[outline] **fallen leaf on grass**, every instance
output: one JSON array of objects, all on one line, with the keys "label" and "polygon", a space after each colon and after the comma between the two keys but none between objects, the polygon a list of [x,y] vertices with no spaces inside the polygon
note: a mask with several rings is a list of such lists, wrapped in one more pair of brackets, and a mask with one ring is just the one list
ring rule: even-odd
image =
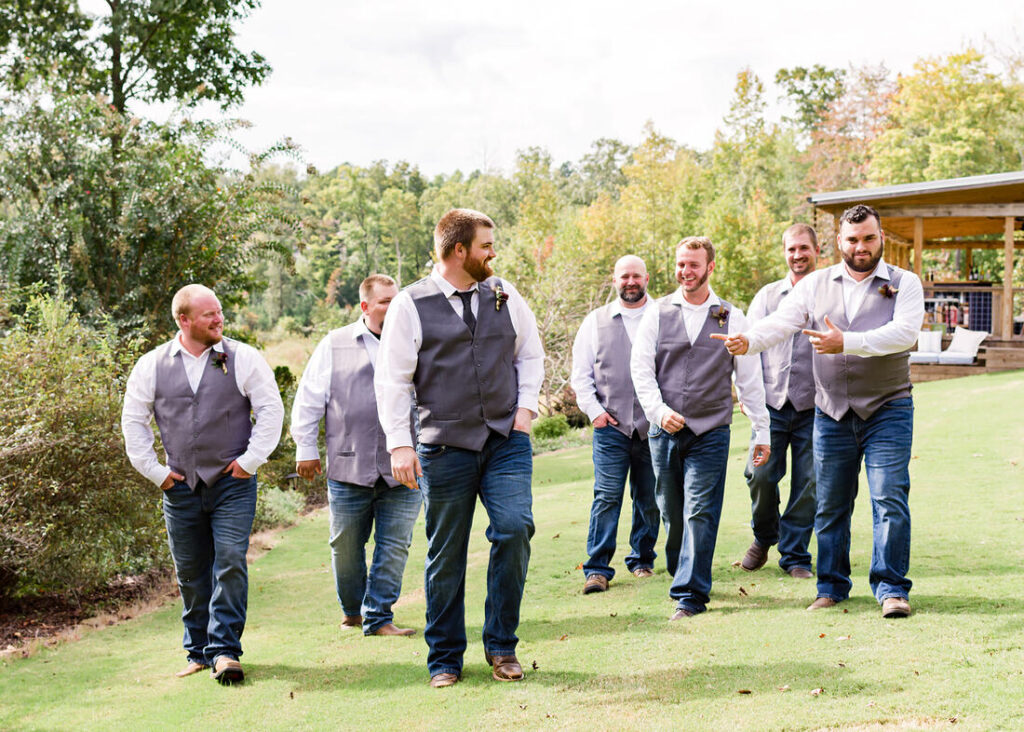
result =
[{"label": "fallen leaf on grass", "polygon": [[821,638],[827,637],[826,636],[826,634],[824,633],[820,633],[818,637]]},{"label": "fallen leaf on grass", "polygon": [[950,718],[948,720],[950,724],[957,724],[959,720],[958,721],[958,717],[955,716]]},{"label": "fallen leaf on grass", "polygon": [[564,641],[568,639],[569,637],[569,635],[567,634],[563,634],[559,639],[560,641]]},{"label": "fallen leaf on grass", "polygon": [[741,586],[739,588],[739,593],[742,595],[747,596],[748,594],[746,590]]},{"label": "fallen leaf on grass", "polygon": [[815,688],[817,689],[813,689],[810,693],[811,695],[816,697],[820,695],[824,692],[824,688]]},{"label": "fallen leaf on grass", "polygon": [[867,705],[867,707],[872,708],[876,706],[876,703],[873,701],[869,701]]},{"label": "fallen leaf on grass", "polygon": [[519,705],[518,705],[520,709],[525,710],[527,709],[527,705],[525,704],[521,704]]},{"label": "fallen leaf on grass", "polygon": [[610,615],[610,617],[617,617],[617,612],[611,612]]},{"label": "fallen leaf on grass", "polygon": [[736,693],[743,695],[749,695],[753,692],[749,689],[739,689]]},{"label": "fallen leaf on grass", "polygon": [[732,562],[731,566],[736,567],[740,566],[741,565],[741,561],[739,560],[735,560],[737,561]]},{"label": "fallen leaf on grass", "polygon": [[845,636],[841,636],[836,639],[839,641],[844,641],[851,640],[851,636],[847,635]]},{"label": "fallen leaf on grass", "polygon": [[551,538],[556,539],[560,538],[560,533],[557,533]]},{"label": "fallen leaf on grass", "polygon": [[532,660],[532,668],[533,670],[537,670],[539,667],[538,663],[534,660],[533,662]]},{"label": "fallen leaf on grass", "polygon": [[583,568],[583,564],[581,561],[576,567],[575,569],[578,570],[582,570]]},{"label": "fallen leaf on grass", "polygon": [[845,668],[846,666],[846,664],[842,662],[838,662],[837,665],[841,668]]},{"label": "fallen leaf on grass", "polygon": [[791,690],[791,689],[790,685],[784,685],[777,687],[777,689],[782,692],[787,692]]},{"label": "fallen leaf on grass", "polygon": [[294,699],[294,693],[295,692],[291,691],[289,693],[290,698],[293,699]]}]

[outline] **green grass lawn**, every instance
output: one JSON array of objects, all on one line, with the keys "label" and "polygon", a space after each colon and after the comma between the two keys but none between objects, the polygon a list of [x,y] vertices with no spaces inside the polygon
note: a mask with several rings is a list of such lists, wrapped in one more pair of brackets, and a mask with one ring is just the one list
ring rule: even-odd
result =
[{"label": "green grass lawn", "polygon": [[[329,564],[326,515],[321,511],[284,533],[276,547],[252,566],[249,620],[244,639],[247,684],[223,689],[204,674],[178,680],[171,674],[184,665],[177,605],[18,660],[6,660],[0,670],[0,729],[479,729],[491,727],[618,729],[914,729],[951,726],[973,729],[1024,729],[1024,371],[925,384],[915,390],[917,409],[911,497],[914,531],[911,565],[913,617],[884,622],[867,585],[871,515],[863,486],[853,526],[853,595],[836,609],[808,613],[804,608],[814,598],[814,580],[793,580],[776,569],[774,550],[766,568],[752,575],[732,566],[749,544],[749,497],[741,474],[750,423],[737,416],[709,613],[669,625],[672,608],[662,559],[654,578],[636,581],[621,565],[628,524],[620,524],[619,572],[606,594],[580,595],[591,486],[589,447],[537,457],[534,488],[537,531],[522,613],[519,655],[529,676],[520,684],[491,681],[480,641],[487,549],[484,512],[478,509],[466,586],[469,638],[463,682],[450,689],[429,689],[423,638],[369,638],[342,629]],[[421,515],[395,620],[423,630],[422,562],[425,548]]]}]

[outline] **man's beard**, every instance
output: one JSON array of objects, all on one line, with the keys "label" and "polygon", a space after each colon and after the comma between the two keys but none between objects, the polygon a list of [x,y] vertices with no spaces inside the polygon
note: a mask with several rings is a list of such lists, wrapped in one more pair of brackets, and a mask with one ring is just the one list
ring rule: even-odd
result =
[{"label": "man's beard", "polygon": [[489,277],[493,275],[493,270],[490,265],[488,260],[474,260],[466,259],[463,269],[478,282],[483,282]]},{"label": "man's beard", "polygon": [[710,271],[706,270],[702,276],[696,283],[691,285],[684,281],[682,283],[684,290],[690,291],[694,291],[701,288],[707,281],[710,275]]},{"label": "man's beard", "polygon": [[619,296],[622,301],[628,303],[634,303],[638,302],[644,298],[646,294],[646,288],[640,285],[636,290],[632,291],[627,290],[627,286],[622,286],[618,292]]},{"label": "man's beard", "polygon": [[845,251],[841,251],[843,259],[846,264],[852,271],[861,273],[873,271],[883,256],[884,249],[884,245],[879,248],[878,254],[870,258],[866,264],[860,265],[856,264],[853,255],[849,254]]}]

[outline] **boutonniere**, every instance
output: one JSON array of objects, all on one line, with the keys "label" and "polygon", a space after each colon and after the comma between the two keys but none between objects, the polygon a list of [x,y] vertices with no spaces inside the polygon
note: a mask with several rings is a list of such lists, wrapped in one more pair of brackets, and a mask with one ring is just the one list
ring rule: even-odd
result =
[{"label": "boutonniere", "polygon": [[719,326],[724,327],[727,321],[729,313],[728,309],[720,306],[716,312],[710,312],[709,315],[716,318]]},{"label": "boutonniere", "polygon": [[887,298],[893,298],[899,290],[893,287],[888,283],[883,285],[878,288],[878,292],[882,295]]},{"label": "boutonniere", "polygon": [[502,305],[508,301],[509,295],[505,291],[504,292],[499,282],[492,287],[495,294],[495,310],[500,312]]},{"label": "boutonniere", "polygon": [[214,367],[219,367],[224,374],[227,374],[227,367],[226,367],[228,356],[226,352],[221,352],[215,351],[211,356],[211,361]]}]

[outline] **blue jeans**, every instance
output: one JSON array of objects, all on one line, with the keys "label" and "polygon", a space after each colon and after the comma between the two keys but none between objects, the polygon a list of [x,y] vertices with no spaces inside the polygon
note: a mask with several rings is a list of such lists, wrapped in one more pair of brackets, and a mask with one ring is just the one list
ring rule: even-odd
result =
[{"label": "blue jeans", "polygon": [[666,533],[665,551],[668,571],[674,577],[669,594],[677,603],[677,607],[695,613],[704,612],[712,585],[711,570],[722,507],[731,429],[725,425],[697,436],[687,426],[673,435],[655,427],[649,439],[656,480],[656,494]]},{"label": "blue jeans", "polygon": [[612,579],[616,571],[610,566],[616,546],[616,538],[627,473],[629,477],[632,506],[631,551],[625,558],[626,567],[631,572],[638,568],[653,568],[656,556],[655,547],[658,534],[659,510],[655,499],[654,476],[647,440],[634,433],[631,438],[624,435],[611,425],[593,430],[594,498],[591,511],[587,545],[588,560],[583,566],[585,577],[596,573]]},{"label": "blue jeans", "polygon": [[862,458],[866,469],[873,517],[873,548],[869,576],[870,586],[879,603],[890,597],[908,597],[912,582],[905,577],[909,567],[911,529],[909,507],[909,462],[911,454],[913,426],[913,401],[910,397],[887,402],[865,421],[851,410],[838,422],[816,408],[814,431],[814,449],[817,478],[817,510],[814,527],[818,538],[818,596],[840,601],[847,598],[852,587],[849,555],[851,518],[858,489],[858,478]]},{"label": "blue jeans", "polygon": [[[814,409],[798,411],[787,400],[780,410],[768,406],[771,423],[771,453],[766,463],[756,467],[752,464],[752,452],[748,459],[745,474],[752,502],[752,528],[755,541],[764,548],[777,544],[780,555],[779,565],[785,572],[795,568],[811,569],[811,557],[808,548],[813,529],[816,503],[813,443]],[[787,450],[791,451],[791,470],[789,498],[781,517],[779,512],[780,498],[779,483],[786,476]]]},{"label": "blue jeans", "polygon": [[484,650],[493,656],[514,654],[518,640],[516,633],[534,529],[532,513],[532,453],[529,435],[513,429],[507,438],[493,431],[480,452],[441,445],[418,444],[416,449],[424,474],[420,480],[424,501],[428,547],[425,564],[426,622],[424,637],[429,646],[428,669],[431,676],[441,673],[461,674],[466,641],[464,600],[467,552],[477,495],[483,504],[489,520],[486,536],[491,543],[483,631]]},{"label": "blue jeans", "polygon": [[209,487],[200,480],[195,493],[183,482],[177,482],[163,494],[163,508],[169,543],[183,605],[184,645],[189,661],[212,665],[220,655],[238,659],[242,653],[240,642],[246,619],[248,583],[246,557],[257,499],[256,476],[241,480],[226,474]]},{"label": "blue jeans", "polygon": [[[399,485],[391,488],[382,477],[372,488],[328,479],[328,495],[331,521],[330,542],[337,595],[345,616],[363,616],[363,633],[369,636],[382,626],[393,622],[392,605],[398,600],[414,526],[422,501],[421,492]],[[374,550],[368,575],[367,571],[365,547],[374,526]]]}]

